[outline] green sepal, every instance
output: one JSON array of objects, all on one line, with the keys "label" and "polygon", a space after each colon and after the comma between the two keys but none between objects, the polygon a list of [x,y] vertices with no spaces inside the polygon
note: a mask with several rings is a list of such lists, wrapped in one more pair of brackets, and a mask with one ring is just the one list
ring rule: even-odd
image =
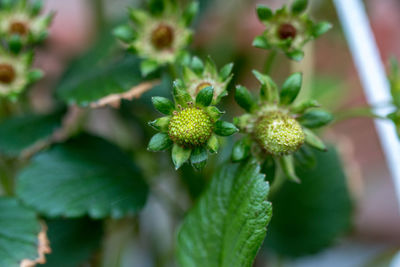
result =
[{"label": "green sepal", "polygon": [[326,125],[333,121],[334,118],[332,114],[326,111],[322,110],[311,110],[306,112],[301,116],[297,119],[302,125],[308,128],[318,128]]},{"label": "green sepal", "polygon": [[244,138],[240,140],[239,140],[234,144],[231,157],[233,162],[238,162],[246,159],[250,156],[251,146],[251,142],[249,138]]},{"label": "green sepal", "polygon": [[307,0],[295,0],[291,6],[291,10],[293,14],[298,14],[303,13],[306,9],[307,8],[308,2]]},{"label": "green sepal", "polygon": [[195,55],[192,59],[191,65],[191,69],[196,73],[198,74],[202,74],[204,70],[204,64],[202,60],[196,56]]},{"label": "green sepal", "polygon": [[156,152],[157,151],[162,151],[170,148],[173,142],[172,141],[166,133],[156,133],[151,139],[148,145],[148,146],[147,150]]},{"label": "green sepal", "polygon": [[182,74],[183,78],[185,81],[189,81],[197,79],[197,75],[192,71],[192,69],[187,66],[184,66],[182,69]]},{"label": "green sepal", "polygon": [[206,107],[210,105],[213,99],[214,91],[213,87],[211,86],[207,86],[209,87],[204,88],[197,94],[196,99],[196,105],[199,105],[203,107]]},{"label": "green sepal", "polygon": [[44,77],[44,73],[43,71],[38,69],[35,69],[30,71],[29,70],[27,78],[29,83],[33,83],[38,81]]},{"label": "green sepal", "polygon": [[246,128],[249,124],[249,123],[253,116],[250,114],[245,114],[238,117],[235,117],[233,120],[233,122],[238,128],[242,130]]},{"label": "green sepal", "polygon": [[279,162],[283,172],[289,180],[299,183],[301,182],[299,178],[297,176],[295,170],[293,155],[287,155],[279,158]]},{"label": "green sepal", "polygon": [[168,99],[164,97],[163,97],[155,96],[157,97],[152,97],[152,102],[155,108],[156,109],[163,114],[168,115],[172,115],[173,112],[175,108],[173,102]]},{"label": "green sepal", "polygon": [[155,129],[161,132],[165,132],[164,133],[168,132],[168,128],[171,117],[169,116],[164,116],[166,117],[162,117],[148,123],[151,126]]},{"label": "green sepal", "polygon": [[207,147],[211,153],[217,153],[219,149],[220,144],[219,143],[218,137],[214,134],[210,137],[210,138],[207,143]]},{"label": "green sepal", "polygon": [[295,61],[301,61],[304,57],[304,52],[301,50],[294,50],[292,51],[287,51],[285,54],[291,59]]},{"label": "green sepal", "polygon": [[290,108],[290,111],[293,113],[297,114],[301,114],[308,110],[308,109],[313,108],[319,107],[321,106],[318,102],[317,100],[312,99],[310,100],[306,100],[295,105]]},{"label": "green sepal", "polygon": [[290,104],[295,100],[299,93],[301,88],[302,82],[302,73],[298,72],[296,72],[288,77],[284,83],[283,82],[282,88],[280,94],[280,103],[283,105],[288,105]]},{"label": "green sepal", "polygon": [[310,146],[321,151],[327,151],[327,147],[326,146],[320,138],[309,129],[305,128],[303,130],[305,134],[305,143]]},{"label": "green sepal", "polygon": [[216,64],[215,63],[210,56],[208,56],[205,61],[204,71],[207,73],[211,74],[212,77],[216,77],[218,76]]},{"label": "green sepal", "polygon": [[12,53],[16,54],[20,53],[23,47],[23,43],[21,39],[20,35],[15,34],[11,36],[8,41],[9,48]]},{"label": "green sepal", "polygon": [[183,82],[179,79],[178,79],[173,82],[173,93],[174,99],[176,104],[185,107],[189,104],[187,103],[193,102],[193,100],[192,98],[184,86]]},{"label": "green sepal", "polygon": [[205,108],[206,113],[211,117],[213,121],[217,121],[225,112],[219,110],[217,107],[213,106],[207,106],[209,107]]},{"label": "green sepal", "polygon": [[230,76],[232,72],[234,65],[234,63],[229,63],[227,64],[221,68],[219,74],[219,78],[223,81],[227,80]]},{"label": "green sepal", "polygon": [[257,79],[258,79],[261,84],[260,95],[261,99],[270,103],[279,103],[279,93],[278,88],[274,81],[267,75],[261,73],[253,69],[253,73]]},{"label": "green sepal", "polygon": [[145,77],[151,73],[152,73],[158,69],[159,68],[159,64],[157,61],[149,59],[145,59],[147,60],[143,60],[140,64],[140,69],[143,77]]},{"label": "green sepal", "polygon": [[262,36],[257,36],[253,41],[252,46],[263,49],[270,49],[271,47],[270,43],[269,45],[267,38],[266,40],[266,37]]},{"label": "green sepal", "polygon": [[312,35],[315,39],[316,38],[320,36],[328,31],[332,28],[332,24],[328,22],[324,21],[317,23],[313,25],[312,30]]},{"label": "green sepal", "polygon": [[182,18],[183,22],[185,26],[189,26],[192,22],[194,18],[198,12],[199,8],[199,3],[197,1],[190,3],[186,8],[183,13]]},{"label": "green sepal", "polygon": [[128,11],[129,17],[132,21],[140,25],[141,25],[145,24],[149,17],[148,13],[145,11],[140,9],[136,9],[130,8]]},{"label": "green sepal", "polygon": [[218,120],[214,125],[214,131],[217,135],[222,136],[229,136],[239,131],[239,130],[234,124],[224,121]]},{"label": "green sepal", "polygon": [[117,27],[113,30],[113,35],[120,40],[127,43],[133,41],[136,37],[136,33],[130,25],[126,24],[125,25],[121,25]]},{"label": "green sepal", "polygon": [[41,0],[36,0],[32,1],[32,2],[30,6],[30,15],[32,16],[36,16],[41,12],[43,5],[43,1]]},{"label": "green sepal", "polygon": [[263,22],[267,22],[273,15],[273,13],[271,9],[264,5],[257,5],[256,9],[257,15],[260,21]]},{"label": "green sepal", "polygon": [[189,160],[192,150],[189,148],[184,148],[176,144],[174,144],[172,150],[172,160],[175,167],[175,170],[178,170],[183,164]]},{"label": "green sepal", "polygon": [[198,147],[193,149],[190,157],[190,161],[192,165],[195,169],[200,170],[204,168],[206,164],[208,159],[208,155],[207,150],[203,147]]},{"label": "green sepal", "polygon": [[164,0],[150,0],[148,4],[148,7],[151,14],[157,16],[161,15],[165,9],[165,4]]},{"label": "green sepal", "polygon": [[316,158],[313,152],[308,146],[301,146],[299,150],[294,153],[294,157],[296,164],[301,166],[304,168],[311,169],[315,167],[316,165]]},{"label": "green sepal", "polygon": [[246,87],[239,85],[237,87],[236,85],[235,98],[235,99],[239,106],[246,110],[248,112],[252,112],[257,106],[257,104],[252,94],[248,91]]}]

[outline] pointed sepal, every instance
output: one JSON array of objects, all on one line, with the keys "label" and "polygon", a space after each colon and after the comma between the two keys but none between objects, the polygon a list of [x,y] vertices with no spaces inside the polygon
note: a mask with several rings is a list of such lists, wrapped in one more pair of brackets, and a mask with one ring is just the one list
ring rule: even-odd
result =
[{"label": "pointed sepal", "polygon": [[183,164],[189,160],[191,153],[192,150],[189,148],[184,148],[176,144],[174,144],[172,150],[172,160],[176,170],[178,170]]},{"label": "pointed sepal", "polygon": [[169,138],[168,134],[164,133],[156,133],[151,139],[148,145],[148,150],[153,152],[166,150],[166,149],[170,148],[172,144],[172,140]]}]

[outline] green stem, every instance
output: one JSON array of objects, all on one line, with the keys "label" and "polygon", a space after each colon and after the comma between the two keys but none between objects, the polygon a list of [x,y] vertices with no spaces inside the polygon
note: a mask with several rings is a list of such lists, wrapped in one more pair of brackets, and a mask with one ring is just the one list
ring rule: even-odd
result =
[{"label": "green stem", "polygon": [[265,62],[264,69],[264,73],[266,74],[270,74],[272,67],[277,55],[277,49],[276,51],[275,49],[270,51]]},{"label": "green stem", "polygon": [[104,9],[104,5],[103,0],[91,0],[93,1],[93,5],[96,17],[96,24],[98,28],[98,29],[102,29],[106,25],[106,21]]},{"label": "green stem", "polygon": [[336,112],[334,115],[335,119],[335,123],[345,120],[351,119],[354,118],[358,118],[365,117],[363,118],[383,119],[387,119],[386,117],[375,114],[372,107],[366,106],[368,107],[358,107],[342,111]]},{"label": "green stem", "polygon": [[174,80],[178,78],[178,72],[175,64],[168,64],[168,70],[170,75],[173,81]]},{"label": "green stem", "polygon": [[268,197],[270,199],[272,199],[274,196],[279,190],[285,182],[286,181],[286,177],[283,172],[279,166],[279,164],[275,164],[275,171],[274,178],[271,185]]}]

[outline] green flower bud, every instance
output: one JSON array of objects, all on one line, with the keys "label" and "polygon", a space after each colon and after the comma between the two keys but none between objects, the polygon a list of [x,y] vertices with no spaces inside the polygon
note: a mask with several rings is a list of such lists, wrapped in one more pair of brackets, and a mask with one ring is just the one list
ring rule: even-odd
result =
[{"label": "green flower bud", "polygon": [[174,142],[183,147],[187,147],[191,148],[200,146],[206,143],[211,136],[213,131],[213,123],[211,118],[203,109],[195,107],[190,107],[182,110],[178,112],[175,111],[170,121],[168,133],[170,137]]},{"label": "green flower bud", "polygon": [[267,152],[277,156],[290,154],[298,150],[305,140],[305,134],[300,124],[293,118],[288,115],[278,111],[273,111],[261,117],[256,124],[254,133],[257,141]]}]

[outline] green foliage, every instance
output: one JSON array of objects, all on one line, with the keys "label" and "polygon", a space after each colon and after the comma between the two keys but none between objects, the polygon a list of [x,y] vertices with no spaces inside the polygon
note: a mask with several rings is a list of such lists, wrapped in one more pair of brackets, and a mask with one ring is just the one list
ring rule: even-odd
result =
[{"label": "green foliage", "polygon": [[61,125],[61,121],[63,112],[59,111],[52,114],[44,115],[27,114],[23,116],[8,118],[0,123],[0,153],[9,156],[18,156],[25,150],[33,146],[37,143],[45,140],[51,136],[57,128],[58,129]]},{"label": "green foliage", "polygon": [[268,193],[269,187],[255,162],[251,161],[240,164],[225,164],[220,171],[215,174],[209,186],[196,205],[185,218],[178,235],[178,242],[177,253],[180,266],[191,267],[199,266],[220,267],[251,266],[266,234],[266,227],[271,217],[271,205],[266,200]]},{"label": "green foliage", "polygon": [[22,170],[17,179],[17,195],[23,202],[49,217],[62,216],[70,218],[83,216],[87,214],[93,218],[104,218],[108,217],[119,218],[137,213],[145,204],[148,188],[144,181],[140,172],[129,157],[114,145],[100,138],[84,134],[63,144],[55,146],[49,150],[36,155],[30,164]]},{"label": "green foliage", "polygon": [[36,214],[34,211],[22,205],[14,198],[1,197],[0,202],[0,266],[15,267],[19,267],[22,260],[26,259],[35,260],[39,257],[38,250],[38,235],[41,230],[41,226]]},{"label": "green foliage", "polygon": [[297,257],[318,252],[330,245],[341,235],[348,231],[351,223],[352,204],[347,187],[346,176],[337,153],[334,148],[330,146],[328,152],[319,152],[315,153],[317,161],[316,168],[311,170],[309,169],[297,168],[296,173],[301,180],[300,184],[286,182],[283,186],[271,199],[274,209],[273,215],[268,236],[266,240],[266,246],[272,249],[282,256],[293,257]]},{"label": "green foliage", "polygon": [[100,247],[102,236],[102,221],[93,221],[87,218],[82,218],[73,220],[57,219],[47,221],[48,231],[48,237],[51,243],[52,253],[46,256],[46,264],[39,266],[48,267],[72,267],[81,266],[82,263],[87,262],[96,249]]}]

